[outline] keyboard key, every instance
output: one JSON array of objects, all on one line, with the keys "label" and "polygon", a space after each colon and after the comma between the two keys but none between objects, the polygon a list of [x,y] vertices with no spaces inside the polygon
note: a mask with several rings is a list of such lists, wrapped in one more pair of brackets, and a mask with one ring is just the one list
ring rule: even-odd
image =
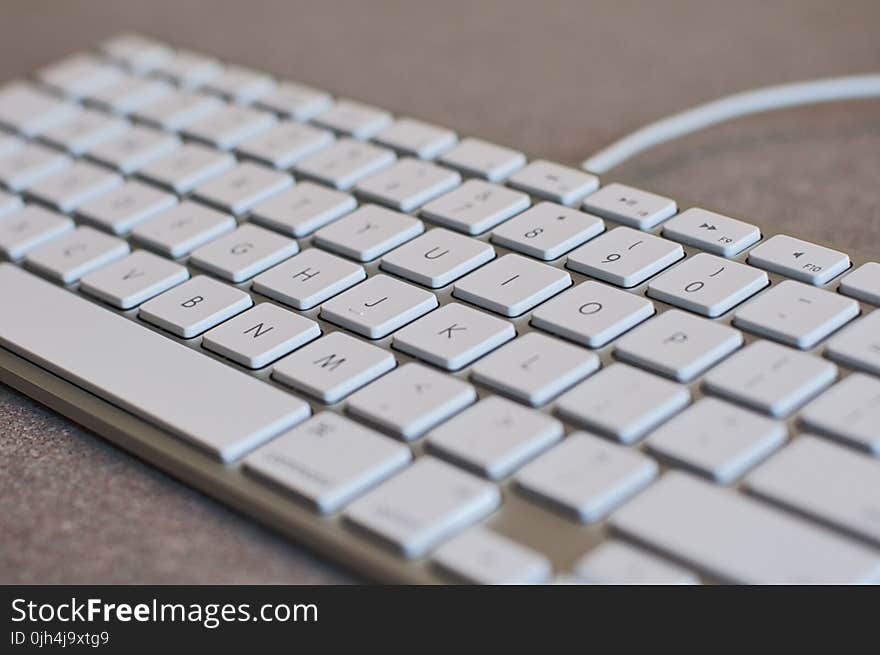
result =
[{"label": "keyboard key", "polygon": [[45,131],[41,137],[45,141],[76,155],[81,155],[90,150],[102,142],[124,133],[130,125],[125,121],[95,110],[85,109],[74,117],[60,124]]},{"label": "keyboard key", "polygon": [[20,196],[10,194],[0,190],[0,217],[19,210],[24,206]]},{"label": "keyboard key", "polygon": [[514,254],[504,256],[469,275],[455,283],[453,295],[459,298],[508,317],[514,317],[522,314],[571,285],[571,277],[567,272]]},{"label": "keyboard key", "polygon": [[340,190],[348,190],[361,180],[392,164],[396,160],[393,151],[344,137],[332,145],[298,162],[295,166],[295,172]]},{"label": "keyboard key", "polygon": [[509,400],[496,396],[488,396],[428,433],[427,443],[430,450],[493,480],[499,480],[509,475],[562,438],[564,429],[560,422],[541,412],[525,408]]},{"label": "keyboard key", "polygon": [[83,161],[78,161],[60,171],[43,178],[28,188],[29,194],[58,210],[66,213],[72,211],[89,200],[123,184],[123,177],[100,166]]},{"label": "keyboard key", "polygon": [[252,453],[242,463],[246,472],[270,483],[277,488],[291,493],[307,501],[323,514],[334,513],[365,492],[407,465],[412,457],[407,447],[333,412],[325,411],[317,415]]},{"label": "keyboard key", "polygon": [[223,67],[217,59],[183,49],[178,49],[172,56],[157,66],[154,72],[161,77],[169,79],[182,88],[197,88],[218,77],[223,73]]},{"label": "keyboard key", "polygon": [[655,462],[637,451],[617,445],[585,433],[574,433],[550,450],[522,468],[516,476],[516,482],[525,491],[557,506],[564,511],[587,523],[599,521],[615,508],[644,487],[656,477],[658,468]]},{"label": "keyboard key", "polygon": [[523,153],[476,138],[465,138],[457,145],[444,153],[439,159],[442,163],[457,169],[466,174],[483,178],[491,182],[500,182],[526,165],[526,158]]},{"label": "keyboard key", "polygon": [[286,234],[300,238],[305,236],[355,209],[357,205],[355,198],[349,194],[337,191],[307,181],[299,183],[294,188],[289,188],[257,204],[251,209],[250,220]]},{"label": "keyboard key", "polygon": [[76,214],[83,219],[99,227],[116,235],[126,235],[134,226],[159,213],[175,206],[178,202],[175,195],[161,191],[150,185],[138,181],[132,180],[79,206]]},{"label": "keyboard key", "polygon": [[272,377],[280,382],[329,404],[335,403],[359,388],[394,368],[396,364],[394,356],[388,351],[366,343],[342,332],[331,332],[294,352],[276,363],[273,368]]},{"label": "keyboard key", "polygon": [[75,54],[44,68],[37,73],[40,81],[72,99],[81,99],[103,88],[113,85],[123,77],[122,71],[89,54]]},{"label": "keyboard key", "polygon": [[816,437],[805,435],[800,437],[750,474],[745,480],[749,490],[763,497],[880,545],[880,461],[870,458]]},{"label": "keyboard key", "polygon": [[875,310],[867,316],[858,320],[830,340],[825,351],[826,356],[847,366],[880,375],[880,310]]},{"label": "keyboard key", "polygon": [[698,472],[721,484],[730,484],[781,446],[786,440],[787,432],[784,424],[753,413],[712,397],[704,397],[652,433],[647,440],[647,446],[653,453]]},{"label": "keyboard key", "polygon": [[551,563],[545,556],[483,527],[477,526],[453,538],[439,547],[433,557],[433,561],[442,569],[456,578],[470,584],[518,584],[539,584],[547,581],[552,571]]},{"label": "keyboard key", "polygon": [[246,224],[239,227],[234,231],[211,242],[193,251],[190,257],[190,263],[231,282],[237,283],[248,279],[297,253],[299,249],[297,242],[257,226]]},{"label": "keyboard key", "polygon": [[558,400],[557,411],[565,418],[586,428],[612,437],[627,445],[632,443],[685,407],[691,398],[688,388],[623,364],[615,363],[575,387]]},{"label": "keyboard key", "polygon": [[709,373],[703,382],[708,391],[776,417],[785,417],[834,381],[837,375],[837,367],[817,357],[766,341],[755,341]]},{"label": "keyboard key", "polygon": [[612,526],[630,537],[681,560],[726,582],[745,584],[795,583],[802,584],[863,582],[875,581],[880,573],[880,560],[866,548],[806,522],[726,489],[719,488],[682,473],[669,473],[611,517]]},{"label": "keyboard key", "polygon": [[658,277],[648,284],[648,295],[673,305],[710,317],[718,317],[770,284],[766,273],[748,266],[705,253],[698,253]]},{"label": "keyboard key", "polygon": [[834,293],[790,280],[786,280],[776,285],[737,311],[733,320],[736,326],[801,349],[810,349],[859,314],[859,307],[857,302]]},{"label": "keyboard key", "polygon": [[129,245],[124,241],[88,227],[80,227],[72,231],[30,251],[25,258],[25,264],[36,272],[67,284],[71,284],[86,274],[127,255],[129,251]]},{"label": "keyboard key", "polygon": [[248,162],[244,162],[196,187],[194,191],[195,197],[222,210],[239,216],[247,212],[250,208],[293,185],[293,178],[288,174]]},{"label": "keyboard key", "polygon": [[880,455],[880,434],[876,428],[880,423],[880,380],[861,373],[853,373],[834,386],[805,407],[801,414],[801,419],[807,427],[814,431],[829,435],[867,450],[875,455]]},{"label": "keyboard key", "polygon": [[288,121],[284,121],[242,141],[237,147],[237,151],[242,155],[279,169],[287,169],[304,158],[326,148],[335,141],[331,132],[308,125]]},{"label": "keyboard key", "polygon": [[573,205],[579,201],[585,196],[598,188],[600,180],[595,176],[580,170],[564,166],[544,160],[535,160],[511,176],[508,181],[509,185],[533,195],[564,205]]},{"label": "keyboard key", "polygon": [[614,352],[616,357],[681,382],[689,382],[739,348],[743,342],[742,334],[729,326],[697,317],[678,310],[669,310],[652,319],[617,341]]},{"label": "keyboard key", "polygon": [[7,216],[0,222],[0,252],[9,260],[16,261],[22,258],[33,249],[58,237],[74,229],[74,223],[70,218],[45,209],[36,205],[28,205],[23,209]]},{"label": "keyboard key", "polygon": [[341,99],[314,118],[314,123],[359,140],[365,140],[370,138],[392,123],[392,115],[386,111],[373,106],[351,100]]},{"label": "keyboard key", "polygon": [[378,133],[374,138],[376,142],[394,149],[403,154],[426,160],[433,159],[454,145],[458,139],[454,131],[410,118],[399,118],[395,122]]},{"label": "keyboard key", "polygon": [[361,181],[356,187],[356,191],[366,198],[404,212],[413,211],[425,203],[459,185],[462,179],[458,173],[417,159],[405,158],[380,172]]},{"label": "keyboard key", "polygon": [[315,235],[314,244],[361,262],[371,261],[422,233],[424,229],[422,222],[404,214],[374,205],[363,205],[358,209],[339,220],[321,229]]},{"label": "keyboard key", "polygon": [[719,214],[698,208],[690,208],[666,223],[663,228],[663,236],[701,249],[723,257],[733,257],[761,239],[761,232],[756,226]]},{"label": "keyboard key", "polygon": [[456,189],[425,205],[421,211],[421,216],[433,222],[463,233],[471,235],[481,234],[529,207],[530,203],[529,197],[525,194],[478,180],[469,180]]},{"label": "keyboard key", "polygon": [[452,371],[460,369],[514,337],[516,332],[512,324],[458,303],[449,303],[408,325],[395,334],[393,344],[395,348],[442,368]]},{"label": "keyboard key", "polygon": [[639,230],[649,230],[675,214],[677,210],[676,202],[669,198],[621,184],[612,183],[587,196],[583,203],[584,210],[602,217]]},{"label": "keyboard key", "polygon": [[206,143],[222,150],[228,150],[237,146],[250,137],[257,135],[271,128],[277,123],[277,118],[272,114],[249,107],[234,104],[225,106],[190,124],[185,130],[186,136]]},{"label": "keyboard key", "polygon": [[0,131],[0,157],[10,154],[22,148],[26,142],[17,136],[16,136]]},{"label": "keyboard key", "polygon": [[125,116],[173,92],[173,87],[165,81],[153,79],[146,79],[135,76],[127,76],[116,83],[89,95],[88,102],[114,114]]},{"label": "keyboard key", "polygon": [[601,233],[604,229],[604,222],[596,217],[549,202],[543,202],[507,221],[493,231],[492,241],[504,247],[547,261],[555,259]]},{"label": "keyboard key", "polygon": [[44,281],[14,266],[0,264],[0,305],[7,307],[30,307],[28,312],[0,312],[0,345],[39,363],[42,367],[158,427],[200,448],[219,461],[229,463],[308,416],[310,407],[303,401],[187,347]]},{"label": "keyboard key", "polygon": [[874,262],[868,262],[845,276],[840,282],[839,291],[844,294],[874,305],[880,305],[880,263]]},{"label": "keyboard key", "polygon": [[158,41],[135,34],[122,34],[102,43],[101,50],[111,58],[121,63],[130,69],[139,73],[147,73],[154,70],[172,58],[173,52],[170,47]]},{"label": "keyboard key", "polygon": [[290,82],[281,82],[273,90],[257,99],[256,104],[261,107],[269,110],[296,121],[308,121],[329,107],[332,103],[332,97],[327,93],[301,84]]},{"label": "keyboard key", "polygon": [[529,332],[504,346],[475,364],[471,371],[471,377],[475,381],[523,403],[534,406],[541,406],[599,368],[599,359],[594,353],[536,332]]},{"label": "keyboard key", "polygon": [[321,308],[321,318],[336,324],[371,339],[380,339],[438,306],[437,298],[433,294],[385,275],[378,274],[324,303]]},{"label": "keyboard key", "polygon": [[637,295],[621,291],[598,282],[588,280],[566,291],[537,308],[532,314],[531,325],[591,348],[600,348],[655,313],[653,303]]},{"label": "keyboard key", "polygon": [[79,289],[84,292],[120,309],[130,309],[187,280],[189,276],[187,269],[173,262],[143,250],[137,250],[124,258],[85,275],[80,281]]},{"label": "keyboard key", "polygon": [[430,457],[423,457],[403,471],[352,503],[345,513],[345,517],[359,527],[390,543],[407,558],[421,557],[439,543],[483,518],[494,510],[500,503],[500,493],[494,484],[481,480],[450,465]]},{"label": "keyboard key", "polygon": [[41,91],[28,83],[20,82],[13,82],[0,87],[0,124],[29,137],[35,136],[54,126],[72,118],[80,110],[76,105],[62,101],[55,97]]},{"label": "keyboard key", "polygon": [[50,148],[34,143],[30,143],[21,148],[0,158],[0,182],[13,191],[21,191],[41,180],[70,166],[72,161],[68,156]]},{"label": "keyboard key", "polygon": [[257,369],[263,367],[320,336],[321,331],[317,323],[304,317],[269,303],[261,303],[205,333],[201,343],[203,347],[226,357],[250,369]]},{"label": "keyboard key", "polygon": [[207,82],[204,87],[208,92],[218,94],[231,101],[242,104],[249,104],[267,95],[275,89],[276,85],[272,77],[266,74],[246,67],[234,65],[227,65],[221,74]]},{"label": "keyboard key", "polygon": [[154,250],[173,258],[183,257],[196,248],[236,228],[235,218],[191,201],[184,201],[178,205],[134,227],[131,233],[135,240]]},{"label": "keyboard key", "polygon": [[199,275],[143,304],[139,309],[138,318],[158,326],[180,337],[191,338],[200,334],[250,307],[253,303],[250,296],[238,289],[205,276]]},{"label": "keyboard key", "polygon": [[748,263],[816,286],[822,286],[851,266],[850,258],[846,254],[785,235],[775,235],[749,252]]},{"label": "keyboard key", "polygon": [[134,112],[134,116],[139,120],[167,131],[176,132],[182,130],[220,110],[225,104],[217,98],[189,91],[180,90],[172,92],[141,107]]},{"label": "keyboard key", "polygon": [[236,159],[228,153],[219,152],[211,148],[193,143],[188,143],[164,156],[151,161],[141,168],[140,175],[148,180],[182,195],[188,193],[202,183],[227,171],[235,166]]},{"label": "keyboard key", "polygon": [[602,543],[576,562],[574,568],[574,573],[577,579],[588,584],[601,585],[644,585],[648,584],[659,585],[682,585],[699,584],[697,577],[690,571],[646,551],[619,540],[610,540]]},{"label": "keyboard key", "polygon": [[310,248],[259,275],[253,280],[253,290],[300,310],[308,310],[365,279],[366,275],[363,267],[315,248]]},{"label": "keyboard key", "polygon": [[495,253],[492,247],[484,242],[469,238],[442,228],[435,228],[399,247],[384,256],[380,268],[427,287],[440,288],[445,286],[494,258]]},{"label": "keyboard key", "polygon": [[596,238],[569,254],[566,265],[573,270],[625,288],[634,287],[685,256],[681,245],[628,227],[619,227]]},{"label": "keyboard key", "polygon": [[180,139],[175,135],[168,134],[143,126],[133,126],[120,135],[101,142],[90,150],[89,157],[106,165],[115,168],[120,172],[127,175],[135,172],[150,162],[172,152],[180,146]]}]

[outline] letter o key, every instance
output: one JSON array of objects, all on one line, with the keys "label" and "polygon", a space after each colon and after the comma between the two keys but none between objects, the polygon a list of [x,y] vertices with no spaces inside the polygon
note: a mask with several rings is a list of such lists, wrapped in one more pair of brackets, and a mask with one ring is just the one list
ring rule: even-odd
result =
[{"label": "letter o key", "polygon": [[591,315],[597,313],[602,310],[603,306],[601,303],[593,301],[581,305],[578,311],[584,315]]}]

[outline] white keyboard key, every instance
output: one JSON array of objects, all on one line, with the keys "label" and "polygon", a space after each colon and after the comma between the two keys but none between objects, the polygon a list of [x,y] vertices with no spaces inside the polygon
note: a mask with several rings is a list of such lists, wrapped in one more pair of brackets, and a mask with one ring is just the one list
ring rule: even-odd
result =
[{"label": "white keyboard key", "polygon": [[615,345],[615,357],[682,382],[689,382],[733,352],[743,344],[743,338],[740,332],[726,325],[688,314],[678,310],[669,310],[645,323],[617,341]]},{"label": "white keyboard key", "polygon": [[188,91],[175,91],[146,104],[133,113],[137,119],[165,130],[174,132],[184,129],[197,121],[204,119],[224,107],[224,103],[218,98]]},{"label": "white keyboard key", "polygon": [[101,50],[111,58],[121,63],[132,70],[141,73],[146,73],[152,71],[173,57],[173,53],[170,47],[156,40],[136,34],[122,34],[102,43]]},{"label": "white keyboard key", "polygon": [[516,332],[512,324],[469,307],[455,303],[448,303],[400,330],[394,335],[393,344],[395,348],[442,368],[452,371],[460,369],[514,337]]},{"label": "white keyboard key", "polygon": [[90,272],[125,256],[129,251],[129,245],[124,241],[88,227],[81,227],[29,252],[25,258],[25,265],[41,274],[68,284],[75,282],[84,275]]},{"label": "white keyboard key", "polygon": [[880,461],[816,437],[805,435],[800,437],[746,477],[746,484],[753,493],[874,542],[880,544]]},{"label": "white keyboard key", "polygon": [[392,164],[396,159],[393,151],[366,143],[347,138],[342,138],[332,145],[298,162],[295,166],[295,172],[341,190],[348,190],[361,180]]},{"label": "white keyboard key", "polygon": [[202,183],[234,167],[237,161],[231,154],[217,151],[209,147],[194,143],[188,143],[164,156],[153,160],[142,167],[139,174],[143,177],[157,184],[170,189],[179,194],[186,194]]},{"label": "white keyboard key", "polygon": [[321,318],[336,324],[371,339],[380,339],[438,306],[437,298],[431,293],[382,274],[379,274],[325,302],[321,307]]},{"label": "white keyboard key", "polygon": [[480,520],[493,511],[500,504],[500,494],[495,485],[482,480],[434,458],[422,457],[411,466],[352,503],[345,513],[346,518],[361,528],[375,535],[394,546],[407,558],[421,557],[440,542]]},{"label": "white keyboard key", "polygon": [[335,141],[331,132],[308,125],[288,121],[284,121],[242,141],[237,147],[237,152],[242,155],[279,169],[288,169],[301,160],[329,146]]},{"label": "white keyboard key", "polygon": [[508,221],[493,231],[492,241],[504,247],[547,261],[555,259],[601,233],[605,229],[602,220],[579,211],[548,202],[542,202]]},{"label": "white keyboard key", "polygon": [[253,304],[250,296],[238,289],[205,276],[199,275],[141,305],[138,314],[139,318],[183,338],[192,338],[245,310]]},{"label": "white keyboard key", "polygon": [[252,289],[257,292],[300,310],[308,310],[365,279],[367,274],[361,266],[316,248],[309,248],[299,254],[261,274],[254,279]]},{"label": "white keyboard key", "polygon": [[346,407],[349,413],[400,438],[410,441],[417,438],[436,425],[476,401],[476,392],[471,385],[457,378],[438,372],[419,363],[408,363],[387,374],[375,382],[355,393],[348,399]]},{"label": "white keyboard key", "polygon": [[251,209],[250,220],[286,234],[301,238],[354,210],[357,205],[355,198],[349,194],[334,190],[306,181],[279,193],[257,204]]},{"label": "white keyboard key", "polygon": [[649,230],[675,214],[677,210],[676,202],[669,198],[621,184],[613,183],[603,187],[585,198],[582,206],[587,211],[618,223],[641,230]]},{"label": "white keyboard key", "polygon": [[72,99],[80,99],[93,93],[105,87],[111,86],[123,77],[122,71],[89,54],[75,54],[44,68],[38,72],[39,79],[45,84],[59,91]]},{"label": "white keyboard key", "polygon": [[12,82],[0,88],[0,124],[29,137],[35,136],[73,117],[79,110],[77,105],[63,101],[39,90],[30,84],[22,82]]},{"label": "white keyboard key", "polygon": [[370,138],[392,123],[391,113],[373,106],[351,100],[341,99],[318,115],[313,119],[316,124],[360,140],[365,140]]},{"label": "white keyboard key", "polygon": [[72,165],[41,179],[28,188],[28,194],[62,212],[71,212],[87,201],[120,186],[123,182],[123,177],[101,166],[84,161],[76,161]]},{"label": "white keyboard key", "polygon": [[536,551],[521,545],[499,534],[477,525],[438,547],[432,561],[442,569],[456,578],[470,584],[492,585],[511,584],[541,584],[549,579],[552,569],[549,559]]},{"label": "white keyboard key", "polygon": [[267,74],[241,66],[233,65],[227,65],[219,76],[213,78],[207,82],[204,88],[208,91],[222,96],[236,103],[248,104],[268,95],[276,86],[275,81]]},{"label": "white keyboard key", "polygon": [[748,257],[748,263],[816,286],[821,286],[849,268],[852,263],[846,254],[785,235],[776,235],[751,250]]},{"label": "white keyboard key", "polygon": [[435,228],[392,251],[383,257],[381,264],[382,269],[427,287],[440,288],[445,286],[494,258],[495,254],[491,246],[483,242],[440,228]]},{"label": "white keyboard key", "polygon": [[541,406],[599,368],[599,360],[596,355],[583,349],[536,332],[530,332],[518,338],[489,355],[473,366],[471,376],[473,380],[526,404]]},{"label": "white keyboard key", "polygon": [[224,211],[240,216],[257,204],[293,185],[293,178],[288,174],[248,162],[244,162],[196,187],[193,192],[195,197]]},{"label": "white keyboard key", "polygon": [[801,414],[802,421],[811,429],[863,448],[875,455],[880,455],[880,433],[877,428],[880,423],[880,380],[862,373],[853,373],[824,393],[804,408]]},{"label": "white keyboard key", "polygon": [[469,275],[455,283],[453,295],[464,300],[508,317],[514,317],[522,314],[571,285],[571,277],[567,272],[542,263],[536,262],[515,254],[508,254]]},{"label": "white keyboard key", "polygon": [[787,434],[784,423],[772,420],[711,397],[704,397],[652,433],[646,441],[648,449],[665,458],[702,474],[721,484],[730,484],[773,452],[785,442]]},{"label": "white keyboard key", "polygon": [[578,580],[588,584],[601,585],[684,585],[699,584],[697,577],[690,571],[646,551],[619,540],[610,540],[602,543],[576,562],[574,568],[574,573]]},{"label": "white keyboard key", "polygon": [[569,254],[566,266],[576,271],[625,288],[632,288],[685,256],[681,245],[628,227],[618,227],[596,238]]},{"label": "white keyboard key", "polygon": [[658,468],[655,462],[637,451],[614,444],[595,436],[580,432],[572,434],[550,450],[522,468],[516,476],[516,483],[529,493],[553,504],[584,522],[596,522],[648,484],[656,477]]},{"label": "white keyboard key", "polygon": [[459,185],[461,181],[460,173],[417,159],[405,158],[380,172],[361,181],[356,187],[356,191],[365,198],[405,212],[413,211],[427,202]]},{"label": "white keyboard key", "polygon": [[786,279],[736,311],[734,325],[766,337],[803,349],[810,349],[859,314],[859,307],[856,301],[831,292]]},{"label": "white keyboard key", "polygon": [[311,87],[291,82],[281,82],[271,92],[258,98],[256,105],[297,121],[306,121],[313,118],[332,104],[332,97],[327,93]]},{"label": "white keyboard key", "polygon": [[291,493],[307,501],[323,514],[336,512],[363,493],[407,465],[412,457],[407,447],[333,412],[325,411],[280,436],[247,457],[242,464],[246,472],[270,483],[277,488]]},{"label": "white keyboard key", "polygon": [[137,250],[124,258],[85,275],[80,281],[79,289],[84,292],[120,309],[130,309],[187,280],[189,276],[187,269],[180,265],[143,250]]},{"label": "white keyboard key", "polygon": [[355,211],[316,232],[314,239],[316,245],[362,262],[371,261],[422,233],[424,229],[422,222],[407,215],[374,205],[363,205]]},{"label": "white keyboard key", "polygon": [[516,403],[498,396],[488,396],[430,432],[427,439],[429,449],[490,479],[499,480],[507,476],[561,439],[564,431],[560,422],[544,413],[524,408]]},{"label": "white keyboard key", "polygon": [[186,136],[206,143],[223,150],[228,150],[234,148],[250,137],[257,135],[271,128],[277,123],[277,119],[273,114],[245,106],[232,104],[227,105],[203,118],[192,123],[185,130]]},{"label": "white keyboard key", "polygon": [[509,185],[536,196],[564,205],[573,205],[598,188],[600,180],[595,176],[580,170],[543,160],[535,160],[511,176],[508,181]]},{"label": "white keyboard key", "polygon": [[10,194],[0,190],[0,217],[19,210],[24,206],[20,196]]},{"label": "white keyboard key", "polygon": [[719,214],[699,208],[690,208],[666,223],[662,233],[664,237],[690,245],[723,257],[733,257],[761,239],[761,232],[756,226]]},{"label": "white keyboard key", "polygon": [[433,125],[411,118],[399,118],[391,125],[381,131],[374,137],[374,141],[398,151],[403,154],[426,160],[434,159],[443,152],[453,146],[457,140],[456,134],[451,130]]},{"label": "white keyboard key", "polygon": [[116,235],[125,235],[137,224],[155,215],[176,205],[178,201],[176,196],[139,181],[132,180],[79,206],[76,214],[83,219]]},{"label": "white keyboard key", "polygon": [[222,355],[250,369],[257,369],[263,367],[320,336],[321,330],[316,322],[267,302],[261,303],[206,332],[202,340],[202,347]]},{"label": "white keyboard key", "polygon": [[179,49],[172,56],[157,66],[154,72],[158,75],[169,79],[179,86],[185,88],[197,88],[220,76],[223,71],[223,66],[217,59],[187,50]]},{"label": "white keyboard key", "polygon": [[880,310],[876,310],[852,324],[830,340],[825,351],[826,356],[849,367],[866,371],[880,376]]},{"label": "white keyboard key", "polygon": [[71,160],[68,156],[50,148],[34,143],[29,144],[4,156],[0,157],[0,182],[13,191],[22,191],[40,180],[71,166]]},{"label": "white keyboard key", "polygon": [[614,363],[575,387],[558,400],[557,411],[565,418],[586,428],[612,437],[626,444],[631,444],[686,406],[690,399],[690,393],[686,387],[620,363]]},{"label": "white keyboard key", "polygon": [[112,113],[124,116],[171,93],[174,88],[164,80],[146,79],[135,76],[127,76],[116,83],[89,95],[88,102]]},{"label": "white keyboard key", "polygon": [[479,180],[469,180],[456,189],[425,205],[421,211],[421,216],[441,225],[469,235],[481,234],[529,207],[531,199],[525,194]]},{"label": "white keyboard key", "polygon": [[566,291],[537,308],[532,314],[531,325],[591,348],[601,347],[654,314],[656,310],[650,301],[631,293],[624,292],[599,282],[588,280]]},{"label": "white keyboard key", "polygon": [[748,406],[776,417],[785,417],[831,383],[837,377],[837,368],[833,364],[807,353],[802,353],[774,343],[760,340],[749,345],[709,373],[704,380],[705,387],[710,392]]},{"label": "white keyboard key", "polygon": [[794,583],[801,584],[870,582],[880,577],[880,559],[866,548],[792,516],[729,490],[717,487],[682,473],[669,473],[611,517],[612,525],[625,534],[727,582],[746,584]]},{"label": "white keyboard key", "polygon": [[162,254],[175,258],[183,257],[196,248],[236,228],[235,218],[191,201],[184,202],[135,226],[131,233],[135,240]]},{"label": "white keyboard key", "polygon": [[840,282],[839,291],[844,294],[874,305],[880,305],[880,263],[869,261],[845,276]]},{"label": "white keyboard key", "polygon": [[120,135],[101,142],[90,150],[89,157],[114,168],[127,175],[135,172],[148,163],[165,155],[177,149],[180,145],[180,139],[176,135],[168,134],[143,126],[133,126]]},{"label": "white keyboard key", "polygon": [[300,250],[296,241],[254,225],[246,224],[239,227],[233,232],[202,246],[191,253],[190,263],[231,282],[237,283],[248,279],[297,253]]},{"label": "white keyboard key", "polygon": [[129,125],[126,121],[108,115],[97,110],[85,109],[69,120],[47,130],[42,134],[41,139],[75,155],[81,155],[90,150],[102,142],[120,135],[128,129]]},{"label": "white keyboard key", "polygon": [[342,332],[331,332],[282,359],[274,365],[272,377],[280,382],[329,404],[335,403],[359,388],[394,368],[396,364],[394,356],[388,351],[366,343]]},{"label": "white keyboard key", "polygon": [[745,265],[705,253],[698,253],[658,277],[649,283],[647,291],[648,295],[673,305],[710,317],[718,317],[770,284],[766,272]]},{"label": "white keyboard key", "polygon": [[28,205],[22,209],[5,217],[0,222],[0,251],[8,260],[15,261],[20,259],[33,249],[74,229],[74,222],[69,218],[43,208],[37,205]]},{"label": "white keyboard key", "polygon": [[491,182],[500,182],[526,165],[526,158],[523,153],[476,138],[465,138],[457,145],[444,153],[440,158],[441,162],[459,170],[466,174],[483,178]]},{"label": "white keyboard key", "polygon": [[5,133],[0,130],[0,157],[10,154],[18,150],[24,146],[25,141],[17,136]]}]

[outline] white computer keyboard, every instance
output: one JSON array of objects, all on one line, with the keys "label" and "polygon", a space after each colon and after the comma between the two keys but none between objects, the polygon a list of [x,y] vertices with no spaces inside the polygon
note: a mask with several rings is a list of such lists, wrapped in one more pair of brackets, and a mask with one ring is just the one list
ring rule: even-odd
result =
[{"label": "white computer keyboard", "polygon": [[0,89],[0,255],[0,357],[1,379],[184,480],[371,578],[409,582],[880,582],[880,310],[880,264],[650,193],[506,148],[320,91],[130,34],[43,69],[29,82],[11,82]]}]

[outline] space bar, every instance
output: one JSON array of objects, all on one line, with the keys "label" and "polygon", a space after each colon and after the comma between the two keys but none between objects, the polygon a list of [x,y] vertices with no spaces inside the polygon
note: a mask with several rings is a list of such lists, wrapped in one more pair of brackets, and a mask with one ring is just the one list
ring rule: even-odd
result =
[{"label": "space bar", "polygon": [[0,344],[5,348],[145,420],[184,439],[225,462],[230,462],[310,415],[306,402],[208,357],[9,264],[0,264]]}]

